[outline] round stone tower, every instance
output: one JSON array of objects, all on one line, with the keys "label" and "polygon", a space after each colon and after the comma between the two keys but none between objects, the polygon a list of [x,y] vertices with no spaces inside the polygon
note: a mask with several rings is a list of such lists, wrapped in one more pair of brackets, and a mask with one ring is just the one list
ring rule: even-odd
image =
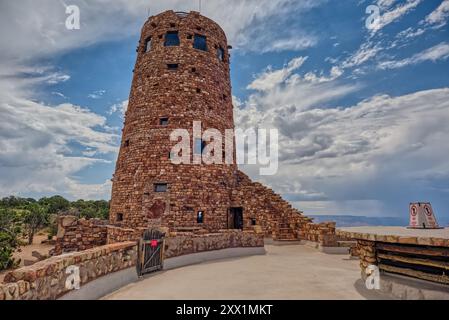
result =
[{"label": "round stone tower", "polygon": [[175,129],[186,129],[190,135],[191,161],[195,162],[195,149],[204,147],[207,142],[194,135],[193,122],[201,122],[202,132],[208,129],[216,129],[222,134],[224,151],[226,130],[234,129],[228,46],[224,31],[214,22],[196,12],[182,13],[168,11],[156,16],[150,17],[143,27],[139,45],[120,151],[113,180],[110,216],[111,223],[133,228],[140,227],[164,226],[180,230],[184,229],[201,228],[211,231],[228,228],[233,222],[229,222],[229,212],[232,205],[232,191],[238,179],[234,142],[232,137],[232,151],[226,164],[172,164],[172,147],[178,143],[169,138]]}]

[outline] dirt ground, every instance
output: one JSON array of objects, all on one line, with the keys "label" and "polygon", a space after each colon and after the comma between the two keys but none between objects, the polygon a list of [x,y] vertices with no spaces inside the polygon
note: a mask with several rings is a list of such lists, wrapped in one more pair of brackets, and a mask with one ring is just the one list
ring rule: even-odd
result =
[{"label": "dirt ground", "polygon": [[[37,262],[37,258],[33,257],[32,254],[33,251],[37,251],[42,255],[48,255],[50,250],[54,247],[53,245],[43,244],[41,242],[47,239],[47,235],[43,233],[39,233],[34,237],[32,245],[28,245],[20,247],[21,252],[16,251],[12,256],[16,259],[21,259],[20,266],[24,266],[25,260],[28,260]],[[0,283],[4,277],[8,270],[0,272]]]}]

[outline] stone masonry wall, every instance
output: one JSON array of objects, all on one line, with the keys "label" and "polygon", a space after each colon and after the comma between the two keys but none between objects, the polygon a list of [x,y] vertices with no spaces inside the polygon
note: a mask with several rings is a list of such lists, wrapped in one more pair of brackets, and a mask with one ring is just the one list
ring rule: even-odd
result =
[{"label": "stone masonry wall", "polygon": [[366,270],[369,265],[377,265],[377,258],[376,253],[375,242],[371,241],[367,241],[359,240],[357,242],[357,251],[359,255],[361,272],[362,278],[365,279],[366,277]]},{"label": "stone masonry wall", "polygon": [[109,244],[118,243],[126,241],[137,241],[141,238],[143,234],[146,229],[144,228],[130,229],[112,226],[107,226],[107,243]]},{"label": "stone masonry wall", "polygon": [[[208,129],[213,129],[226,138],[226,131],[235,129],[233,111],[230,72],[230,55],[226,35],[218,24],[196,12],[183,14],[167,11],[149,18],[144,24],[137,50],[137,57],[122,137],[122,142],[113,179],[110,220],[110,224],[132,229],[158,227],[167,227],[172,231],[184,228],[198,228],[210,233],[225,229],[233,229],[231,208],[243,208],[244,230],[253,230],[255,224],[262,227],[266,236],[279,240],[295,240],[317,236],[319,242],[332,243],[329,226],[303,228],[313,222],[271,190],[259,183],[252,182],[246,175],[239,171],[236,163],[235,140],[221,141],[222,150],[214,146],[214,155],[227,158],[224,164],[205,164],[194,151],[194,143]],[[175,164],[170,160],[172,147],[179,141],[171,141],[170,136],[175,129],[184,129],[190,136],[190,150],[181,150],[183,155],[190,151],[190,164]],[[197,36],[205,37],[207,50],[199,50],[194,44]],[[178,34],[179,43],[166,46],[169,34]],[[162,192],[156,191],[156,185],[165,184],[167,189]],[[201,127],[196,134],[193,129],[194,122],[201,122]],[[198,224],[197,215],[200,210],[203,214],[204,220]],[[232,152],[223,152],[227,141],[232,148]],[[207,145],[212,141],[202,141]]]},{"label": "stone masonry wall", "polygon": [[304,240],[316,242],[326,247],[333,247],[337,245],[337,238],[335,234],[336,228],[336,222],[325,222],[318,224],[308,223],[303,226],[302,232]]},{"label": "stone masonry wall", "polygon": [[178,233],[171,233],[169,237],[165,239],[165,258],[170,258],[194,253],[218,250],[230,248],[251,247],[264,247],[264,238],[263,233],[258,233],[250,231],[225,230],[219,233],[208,234]]},{"label": "stone masonry wall", "polygon": [[244,223],[245,229],[251,229],[252,220],[255,219],[256,225],[261,226],[264,231],[266,237],[271,237],[275,240],[305,240],[317,242],[324,246],[337,246],[336,225],[334,222],[328,222],[315,224],[311,218],[304,216],[302,212],[298,210],[271,189],[265,186],[260,183],[254,182],[243,172],[239,171],[237,188],[232,191],[232,200],[235,207],[243,207],[245,211],[244,218]]},{"label": "stone masonry wall", "polygon": [[98,219],[79,219],[73,216],[62,216],[58,218],[58,230],[56,244],[54,251],[54,255],[58,255],[69,252],[77,251],[81,251],[104,245],[106,244],[107,238],[107,229],[106,227],[107,221],[103,221]]},{"label": "stone masonry wall", "polygon": [[66,281],[69,275],[66,272],[68,266],[79,266],[81,286],[104,275],[131,267],[136,264],[137,252],[137,247],[135,242],[127,242],[98,247],[80,252],[76,252],[50,258],[28,267],[24,267],[10,272],[5,276],[4,283],[0,283],[0,300],[43,300],[56,299],[61,296],[70,291],[66,287]]},{"label": "stone masonry wall", "polygon": [[[230,202],[230,191],[234,186],[236,167],[235,154],[230,154],[230,164],[173,164],[169,158],[170,151],[177,141],[170,141],[170,134],[176,129],[186,129],[190,136],[191,162],[199,156],[193,156],[193,139],[198,137],[193,135],[193,121],[202,121],[202,128],[200,135],[207,129],[217,129],[225,138],[225,130],[234,128],[228,45],[225,33],[216,23],[196,12],[179,15],[172,11],[167,11],[156,16],[150,17],[143,27],[137,53],[137,58],[123,132],[122,143],[113,180],[110,221],[114,225],[118,224],[128,228],[163,226],[171,228],[197,226],[197,211],[204,211],[204,226],[209,231],[216,231],[226,227]],[[207,52],[193,47],[195,35],[206,36]],[[164,46],[168,32],[178,32],[179,45]],[[159,183],[168,184],[168,192],[156,192],[154,186]],[[217,56],[220,47],[224,52],[223,59]],[[147,52],[147,43],[151,39],[151,49]],[[168,65],[177,65],[176,69],[169,69]],[[160,123],[161,118],[167,119],[167,123]]]}]

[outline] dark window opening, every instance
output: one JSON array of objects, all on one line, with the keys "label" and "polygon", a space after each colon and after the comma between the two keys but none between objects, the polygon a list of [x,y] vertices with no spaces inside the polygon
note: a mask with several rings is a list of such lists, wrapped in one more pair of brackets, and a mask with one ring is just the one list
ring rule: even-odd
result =
[{"label": "dark window opening", "polygon": [[169,70],[177,70],[179,66],[178,64],[167,64],[168,71]]},{"label": "dark window opening", "polygon": [[122,222],[124,220],[124,216],[123,213],[117,213],[116,217],[116,221],[118,222]]},{"label": "dark window opening", "polygon": [[227,95],[224,94],[223,96],[223,100],[226,101],[227,101]]},{"label": "dark window opening", "polygon": [[202,36],[202,35],[195,34],[194,43],[194,48],[200,50],[205,51],[209,50],[207,48],[207,40],[206,36]]},{"label": "dark window opening", "polygon": [[197,88],[196,91],[197,93],[201,93],[201,89],[199,88]]},{"label": "dark window opening", "polygon": [[151,38],[148,38],[145,43],[145,53],[149,52],[150,50],[151,52]]},{"label": "dark window opening", "polygon": [[158,27],[157,26],[157,24],[153,22],[152,21],[151,26],[154,28]]},{"label": "dark window opening", "polygon": [[170,27],[172,28],[175,28],[176,26],[176,24],[174,23],[170,23]]},{"label": "dark window opening", "polygon": [[188,34],[187,37],[188,41],[189,40],[193,39],[193,35],[192,34]]},{"label": "dark window opening", "polygon": [[124,145],[125,147],[129,147],[130,143],[130,140],[125,140]]},{"label": "dark window opening", "polygon": [[257,222],[256,224],[256,219],[254,218],[252,218],[251,221],[252,226],[256,226]]},{"label": "dark window opening", "polygon": [[163,38],[163,35],[160,35],[158,36],[160,40],[161,39]]},{"label": "dark window opening", "polygon": [[196,72],[196,68],[194,67],[190,70],[194,73]]},{"label": "dark window opening", "polygon": [[160,118],[160,123],[158,123],[162,126],[168,126],[169,122],[169,118],[165,117],[164,118]]},{"label": "dark window opening", "polygon": [[154,184],[154,191],[158,193],[160,193],[167,192],[168,188],[168,185],[163,183],[157,183],[159,184]]},{"label": "dark window opening", "polygon": [[197,216],[197,223],[199,224],[203,224],[204,222],[204,212],[202,211],[198,211]]},{"label": "dark window opening", "polygon": [[230,221],[231,229],[241,229],[241,231],[244,227],[243,214],[243,208],[241,207],[233,207],[235,208],[230,208],[229,212],[230,216]]},{"label": "dark window opening", "polygon": [[179,36],[177,31],[170,31],[169,33],[168,31],[165,37],[165,46],[179,46],[180,44]]},{"label": "dark window opening", "polygon": [[220,46],[217,50],[217,57],[218,57],[220,61],[224,61],[224,59],[225,53],[223,48],[221,47]]}]

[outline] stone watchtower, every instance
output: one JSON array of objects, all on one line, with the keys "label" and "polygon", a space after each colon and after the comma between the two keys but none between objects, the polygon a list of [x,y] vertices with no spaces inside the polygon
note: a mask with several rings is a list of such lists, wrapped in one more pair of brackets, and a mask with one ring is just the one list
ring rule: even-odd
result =
[{"label": "stone watchtower", "polygon": [[[176,230],[204,229],[210,231],[225,229],[250,229],[259,226],[269,237],[294,239],[299,237],[298,227],[310,221],[270,189],[258,183],[254,183],[244,174],[238,170],[235,159],[234,141],[231,142],[233,152],[227,155],[227,164],[173,164],[171,151],[176,142],[170,142],[170,136],[174,129],[185,129],[189,131],[192,162],[207,142],[193,135],[193,122],[201,122],[203,132],[208,129],[217,129],[225,138],[225,130],[234,129],[233,110],[230,78],[229,49],[225,33],[216,23],[196,12],[182,13],[168,11],[149,18],[143,26],[126,117],[121,146],[113,182],[110,216],[111,223],[131,228],[161,226]],[[226,143],[223,138],[223,151]]]}]

